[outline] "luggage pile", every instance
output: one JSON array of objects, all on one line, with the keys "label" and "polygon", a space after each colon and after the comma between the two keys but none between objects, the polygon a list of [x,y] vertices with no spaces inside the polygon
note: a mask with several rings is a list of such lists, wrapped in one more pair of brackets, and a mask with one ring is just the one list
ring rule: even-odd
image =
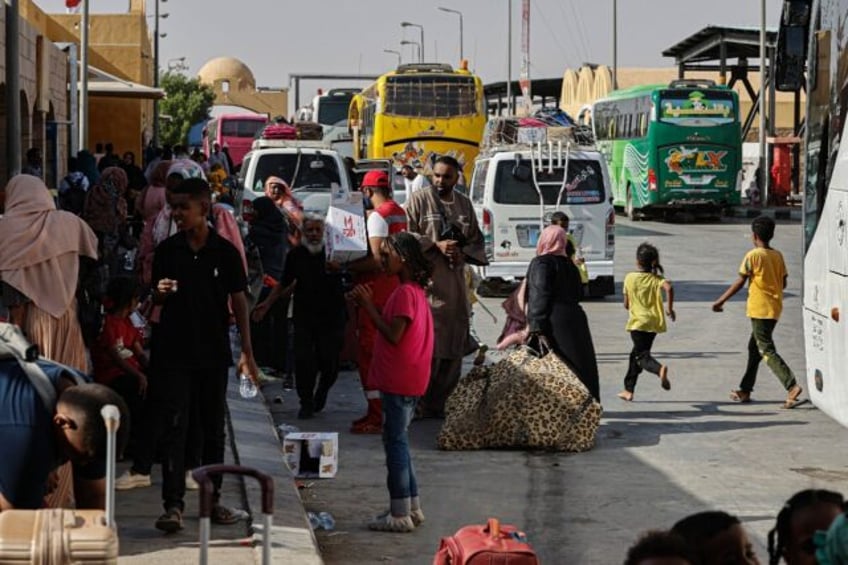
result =
[{"label": "luggage pile", "polygon": [[521,347],[492,365],[475,367],[459,383],[446,403],[446,418],[437,440],[440,450],[473,450],[491,448],[536,449],[566,452],[588,451],[594,446],[596,433],[600,423],[601,407],[568,365],[552,352],[540,356],[527,347]]},{"label": "luggage pile", "polygon": [[532,116],[524,117],[507,116],[491,118],[485,128],[481,145],[483,149],[507,145],[531,144],[563,141],[583,146],[594,146],[594,137],[590,127],[576,123],[567,113],[558,109],[543,108],[535,112]]},{"label": "luggage pile", "polygon": [[259,133],[259,138],[267,140],[290,140],[321,141],[323,138],[323,126],[317,123],[305,121],[300,121],[293,124],[283,122],[268,123]]}]

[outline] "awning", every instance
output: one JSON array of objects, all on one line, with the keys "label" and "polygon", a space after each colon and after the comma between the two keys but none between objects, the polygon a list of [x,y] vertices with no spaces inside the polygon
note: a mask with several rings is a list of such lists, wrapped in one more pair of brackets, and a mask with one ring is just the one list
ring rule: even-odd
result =
[{"label": "awning", "polygon": [[165,97],[165,91],[160,88],[151,87],[121,78],[91,66],[89,66],[88,94],[92,97],[105,97],[139,99],[161,99]]}]

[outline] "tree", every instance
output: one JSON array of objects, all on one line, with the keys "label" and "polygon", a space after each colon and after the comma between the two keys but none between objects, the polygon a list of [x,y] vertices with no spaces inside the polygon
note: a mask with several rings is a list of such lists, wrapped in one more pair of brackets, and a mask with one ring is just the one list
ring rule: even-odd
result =
[{"label": "tree", "polygon": [[[192,125],[207,118],[215,97],[213,90],[207,85],[203,84],[196,78],[190,78],[180,73],[168,71],[162,74],[160,78],[160,84],[167,96],[159,103],[160,113],[160,143],[173,145],[180,144],[186,144],[189,131]],[[161,119],[166,115],[171,119]]]}]

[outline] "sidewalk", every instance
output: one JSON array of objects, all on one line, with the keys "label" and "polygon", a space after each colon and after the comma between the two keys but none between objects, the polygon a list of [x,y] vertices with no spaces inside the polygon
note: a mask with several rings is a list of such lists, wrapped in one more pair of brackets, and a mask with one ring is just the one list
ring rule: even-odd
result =
[{"label": "sidewalk", "polygon": [[[271,418],[261,396],[250,400],[240,398],[236,380],[231,377],[227,396],[229,413],[225,462],[258,468],[275,478],[274,514],[272,535],[272,562],[278,564],[319,565],[323,563],[291,474],[286,466]],[[186,492],[185,529],[176,534],[165,535],[153,528],[154,521],[161,513],[161,473],[158,465],[153,468],[153,487],[117,492],[116,520],[119,526],[120,564],[169,565],[198,563],[198,545],[197,492]],[[253,517],[253,524],[241,523],[231,526],[212,526],[209,562],[241,565],[261,563],[261,540],[262,542],[259,487],[252,479],[225,477],[222,492],[222,503],[248,510]],[[129,467],[129,462],[118,464],[118,475]]]}]

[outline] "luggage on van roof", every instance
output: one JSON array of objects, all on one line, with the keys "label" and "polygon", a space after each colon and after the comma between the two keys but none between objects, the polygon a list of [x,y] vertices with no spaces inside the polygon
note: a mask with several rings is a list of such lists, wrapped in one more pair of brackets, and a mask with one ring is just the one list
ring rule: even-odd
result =
[{"label": "luggage on van roof", "polygon": [[492,151],[501,148],[517,146],[530,146],[540,143],[545,144],[549,142],[567,144],[584,147],[594,147],[595,141],[591,128],[576,123],[564,112],[557,110],[556,112],[546,111],[540,111],[531,117],[495,117],[490,119],[485,128],[481,145],[482,150]]}]

